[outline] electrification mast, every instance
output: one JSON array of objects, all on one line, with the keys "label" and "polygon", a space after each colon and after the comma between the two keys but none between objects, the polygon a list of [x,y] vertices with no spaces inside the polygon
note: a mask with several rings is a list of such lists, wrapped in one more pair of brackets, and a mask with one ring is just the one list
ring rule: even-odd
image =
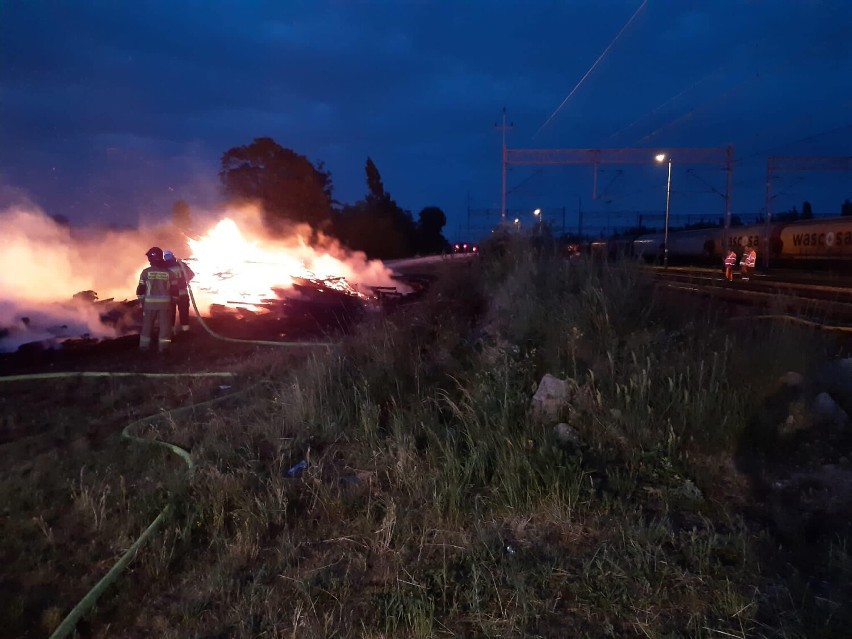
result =
[{"label": "electrification mast", "polygon": [[513,128],[513,123],[506,124],[506,108],[504,107],[502,113],[502,125],[495,124],[495,128],[502,130],[502,179],[501,202],[501,225],[505,227],[506,221],[506,208],[507,186],[507,175],[508,153],[506,141],[506,130]]}]

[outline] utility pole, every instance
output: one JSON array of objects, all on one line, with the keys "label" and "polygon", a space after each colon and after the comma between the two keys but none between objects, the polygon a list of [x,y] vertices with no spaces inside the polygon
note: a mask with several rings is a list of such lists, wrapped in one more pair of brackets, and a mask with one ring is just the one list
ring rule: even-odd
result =
[{"label": "utility pole", "polygon": [[507,189],[506,185],[508,156],[506,142],[506,130],[513,128],[513,123],[506,124],[506,108],[504,107],[502,111],[502,125],[495,124],[495,128],[502,130],[502,176],[501,209],[501,225],[506,226],[506,197]]},{"label": "utility pole", "polygon": [[470,239],[471,231],[471,207],[470,190],[467,193],[467,238]]},{"label": "utility pole", "polygon": [[769,265],[769,261],[770,255],[768,239],[771,227],[771,210],[772,194],[771,196],[774,165],[774,158],[770,156],[767,160],[766,183],[765,206],[765,234],[767,238],[764,263],[768,271]]},{"label": "utility pole", "polygon": [[733,180],[733,163],[734,159],[732,146],[726,147],[726,173],[727,180],[725,196],[725,212],[723,241],[722,254],[727,256],[731,221],[731,195]]},{"label": "utility pole", "polygon": [[670,205],[671,183],[672,167],[672,159],[669,155],[668,162],[668,176],[667,181],[666,202],[665,219],[664,242],[664,268],[668,268],[668,255],[669,251],[668,240],[669,215]]}]

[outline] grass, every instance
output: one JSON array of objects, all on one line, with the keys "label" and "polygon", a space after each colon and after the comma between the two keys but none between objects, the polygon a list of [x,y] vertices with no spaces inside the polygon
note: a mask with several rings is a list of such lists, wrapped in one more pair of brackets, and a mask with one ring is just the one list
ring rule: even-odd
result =
[{"label": "grass", "polygon": [[[76,428],[109,429],[139,413],[217,395],[217,383],[181,382],[158,391],[142,382],[70,382],[29,424],[22,403],[3,407],[13,427],[41,429],[41,445],[22,437],[4,445],[3,520],[3,591],[2,624],[20,636],[43,637],[156,513],[170,493],[178,499],[170,526],[138,556],[130,575],[106,596],[83,628],[85,636],[238,637],[790,637],[843,636],[852,618],[842,603],[852,564],[843,530],[810,546],[811,561],[799,562],[775,532],[750,477],[739,470],[742,456],[777,445],[776,434],[761,421],[779,375],[791,369],[808,374],[840,347],[795,326],[727,322],[726,311],[659,297],[646,275],[634,265],[561,261],[546,248],[512,240],[485,248],[480,260],[442,274],[425,299],[385,318],[371,318],[332,351],[298,355],[260,354],[240,359],[240,373],[261,382],[238,400],[181,419],[163,420],[146,433],[190,449],[198,466],[190,486],[183,486],[180,465],[163,453],[125,445],[113,437],[95,438],[89,447],[57,446]],[[552,422],[540,422],[529,411],[530,397],[545,372],[570,380],[571,398],[559,417],[579,435],[576,445],[559,442]],[[43,390],[21,386],[14,391],[31,402]],[[286,472],[303,459],[308,467],[294,478]]]}]

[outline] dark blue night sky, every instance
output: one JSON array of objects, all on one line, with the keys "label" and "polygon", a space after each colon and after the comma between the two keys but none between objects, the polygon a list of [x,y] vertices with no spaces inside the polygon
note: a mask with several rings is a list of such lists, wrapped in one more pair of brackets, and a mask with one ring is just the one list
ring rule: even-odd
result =
[{"label": "dark blue night sky", "polygon": [[[218,201],[218,162],[223,151],[265,135],[327,167],[333,176],[336,200],[351,203],[365,194],[364,162],[372,156],[392,197],[415,215],[425,206],[440,205],[450,218],[446,234],[453,240],[475,233],[490,220],[468,215],[468,209],[500,208],[500,133],[494,128],[504,105],[514,126],[507,137],[511,148],[717,147],[733,144],[739,159],[734,172],[733,213],[758,216],[764,205],[767,155],[852,155],[852,1],[775,0],[771,2],[630,0],[492,2],[53,2],[13,0],[0,3],[0,182],[5,199],[21,192],[51,215],[65,215],[75,223],[135,222],[142,216],[165,216],[179,197],[204,208]],[[591,167],[513,168],[508,175],[511,216],[539,208],[572,226],[581,207],[589,228],[616,224],[626,212],[660,212],[665,204],[665,168],[607,166],[598,175],[598,196],[593,201]],[[852,174],[791,174],[778,179],[774,211],[811,201],[816,214],[838,213],[841,201],[852,196]],[[721,214],[725,178],[719,168],[674,166],[672,214]],[[579,87],[578,83],[609,45],[609,50]]]}]

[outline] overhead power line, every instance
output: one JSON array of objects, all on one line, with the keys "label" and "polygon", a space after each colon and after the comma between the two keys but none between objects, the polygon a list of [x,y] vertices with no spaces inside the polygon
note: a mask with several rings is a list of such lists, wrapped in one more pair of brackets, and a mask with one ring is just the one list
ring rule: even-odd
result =
[{"label": "overhead power line", "polygon": [[643,0],[642,4],[638,8],[612,41],[609,44],[597,59],[558,107],[537,131],[533,138],[537,137],[541,132],[554,118],[576,92],[598,65],[645,6],[648,0]]},{"label": "overhead power line", "polygon": [[694,119],[696,115],[706,111],[710,108],[729,100],[739,92],[750,87],[752,83],[761,80],[765,80],[780,72],[789,73],[793,69],[801,68],[810,60],[810,56],[819,49],[822,43],[818,43],[800,52],[792,51],[782,58],[775,60],[774,64],[767,69],[756,71],[722,93],[717,95],[712,99],[705,100],[685,113],[664,123],[655,130],[637,140],[635,144],[639,145],[650,142],[661,132],[686,121]]},{"label": "overhead power line", "polygon": [[648,112],[636,119],[626,126],[612,134],[607,138],[607,142],[626,132],[642,121],[651,117],[679,98],[683,96],[705,82],[720,70],[726,67],[726,65],[721,65],[675,95],[662,102]]}]

